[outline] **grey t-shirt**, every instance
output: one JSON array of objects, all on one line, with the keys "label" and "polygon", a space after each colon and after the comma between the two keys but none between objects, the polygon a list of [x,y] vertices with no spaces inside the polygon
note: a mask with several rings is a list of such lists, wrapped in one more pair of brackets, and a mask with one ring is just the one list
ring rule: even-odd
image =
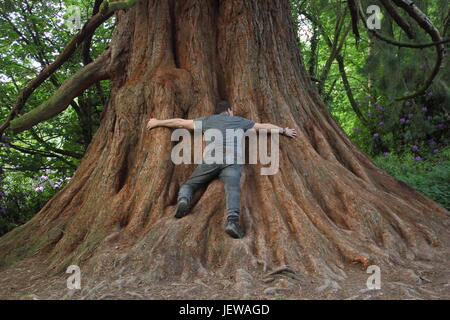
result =
[{"label": "grey t-shirt", "polygon": [[241,151],[242,151],[243,134],[254,126],[255,122],[241,117],[224,114],[216,114],[208,116],[194,119],[195,130],[201,129],[205,139],[206,145],[203,159],[205,163],[217,163],[217,161],[220,157],[224,163],[243,163]]}]

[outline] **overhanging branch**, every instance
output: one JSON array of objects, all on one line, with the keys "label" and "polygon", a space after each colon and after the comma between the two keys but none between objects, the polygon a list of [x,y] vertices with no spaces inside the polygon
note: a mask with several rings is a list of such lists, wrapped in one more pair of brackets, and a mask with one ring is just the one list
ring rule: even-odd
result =
[{"label": "overhanging branch", "polygon": [[18,118],[14,119],[10,122],[10,126],[14,134],[19,133],[43,121],[47,120],[64,111],[73,99],[81,94],[83,91],[99,81],[109,78],[109,75],[106,67],[108,63],[110,55],[110,51],[105,51],[93,62],[87,65],[71,77],[65,81],[61,87],[54,93],[52,97],[27,113]]},{"label": "overhanging branch", "polygon": [[383,6],[389,14],[394,20],[401,29],[405,32],[409,39],[414,39],[415,37],[413,32],[410,26],[409,25],[401,16],[395,9],[391,2],[391,0],[379,0]]},{"label": "overhanging branch", "polygon": [[[428,33],[434,42],[440,42],[443,40],[438,30],[428,18],[412,1],[408,0],[392,0],[395,4],[405,10],[410,16],[412,18],[417,21],[417,22],[424,31]],[[435,66],[432,72],[421,89],[414,93],[408,96],[396,99],[396,100],[400,100],[411,99],[416,97],[425,93],[426,91],[431,85],[434,79],[438,73],[444,58],[445,48],[444,44],[436,45],[437,60]]]},{"label": "overhanging branch", "polygon": [[[354,98],[345,68],[344,61],[343,57],[339,51],[336,55],[336,61],[337,61],[343,84],[347,94],[347,96],[350,102],[351,106],[355,113],[362,122],[367,125],[367,121],[362,113],[359,108]],[[331,51],[333,50],[333,43],[326,32],[324,28],[322,23],[317,19],[308,15],[307,18],[311,20],[312,23],[318,27],[319,31],[327,44]],[[331,87],[332,91],[337,81],[337,77]],[[327,95],[325,100],[327,100],[331,94],[331,90]],[[315,81],[320,82],[319,79]]]},{"label": "overhanging branch", "polygon": [[331,68],[332,64],[335,59],[336,55],[340,53],[345,42],[347,36],[351,28],[352,24],[349,24],[347,28],[342,32],[342,28],[344,24],[345,20],[346,12],[338,17],[336,24],[335,32],[333,42],[330,48],[331,53],[322,71],[322,73],[318,80],[320,80],[318,88],[319,92],[322,93],[324,89],[325,81],[328,75]]},{"label": "overhanging branch", "polygon": [[[392,0],[395,4],[405,10],[419,25],[424,31],[428,33],[434,42],[433,44],[436,48],[437,55],[437,59],[434,67],[432,72],[425,82],[425,84],[418,90],[412,94],[402,97],[397,98],[394,100],[399,101],[408,99],[412,99],[425,93],[426,91],[431,85],[434,79],[438,73],[443,60],[445,49],[443,43],[445,42],[440,35],[438,30],[431,22],[428,18],[412,1],[406,0]],[[359,3],[360,16],[366,28],[370,30],[367,24],[367,20],[361,5],[361,3]],[[376,31],[372,30],[373,34],[377,34]],[[378,33],[377,37],[381,36]]]},{"label": "overhanging branch", "polygon": [[121,10],[125,10],[133,6],[142,0],[134,0],[118,1],[112,2],[109,0],[104,0],[100,7],[100,14],[105,14],[105,15],[114,13],[116,11]]},{"label": "overhanging branch", "polygon": [[77,159],[81,159],[83,156],[83,154],[66,150],[63,150],[55,147],[51,144],[46,141],[42,138],[39,135],[32,127],[30,130],[29,130],[34,139],[48,150],[49,150],[55,153],[65,156],[69,156]]},{"label": "overhanging branch", "polygon": [[[82,43],[81,50],[81,54],[83,61],[84,65],[86,65],[92,62],[93,61],[90,55],[91,42],[94,34],[90,34]],[[95,16],[100,11],[100,7],[102,3],[102,0],[96,0],[94,4],[92,15],[93,16]]]},{"label": "overhanging branch", "polygon": [[87,38],[91,36],[99,26],[113,15],[115,11],[128,9],[133,6],[141,0],[132,0],[110,3],[109,0],[105,0],[100,7],[99,12],[86,22],[80,31],[74,36],[54,62],[45,67],[34,79],[29,82],[19,95],[5,122],[0,127],[0,137],[2,136],[4,131],[10,126],[10,124],[17,114],[19,114],[30,95],[66,61],[67,61],[74,52],[81,44]]},{"label": "overhanging branch", "polygon": [[67,160],[62,156],[54,153],[43,152],[43,151],[26,148],[12,144],[10,144],[10,147],[14,149],[23,153],[35,155],[38,155],[46,157],[53,157],[58,159],[65,163],[71,167],[76,169],[76,165]]},{"label": "overhanging branch", "polygon": [[403,47],[417,49],[422,49],[442,44],[450,43],[450,39],[446,39],[438,42],[433,42],[425,44],[416,44],[400,42],[389,38],[382,35],[374,30],[368,29],[368,31],[374,35],[378,39],[388,43],[399,47]]},{"label": "overhanging branch", "polygon": [[[362,19],[363,23],[367,30],[369,32],[373,35],[380,40],[399,47],[403,47],[417,49],[421,49],[435,46],[445,44],[450,42],[450,39],[446,39],[429,43],[418,44],[401,42],[387,37],[381,34],[375,30],[368,27],[366,22],[368,18],[364,14],[363,10],[360,3],[359,4],[360,18]],[[391,12],[388,11],[389,14],[396,22],[398,24],[397,20],[392,16]],[[444,20],[444,26],[446,23]],[[427,19],[429,22],[428,18]]]},{"label": "overhanging branch", "polygon": [[352,28],[354,34],[356,39],[356,43],[358,43],[360,39],[360,36],[358,28],[359,15],[356,1],[354,0],[347,0],[347,3],[350,11]]}]

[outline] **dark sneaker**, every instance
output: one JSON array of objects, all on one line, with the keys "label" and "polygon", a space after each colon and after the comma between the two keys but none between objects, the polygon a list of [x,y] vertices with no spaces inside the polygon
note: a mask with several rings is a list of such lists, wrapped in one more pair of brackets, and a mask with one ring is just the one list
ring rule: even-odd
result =
[{"label": "dark sneaker", "polygon": [[183,197],[180,200],[179,198],[177,205],[175,213],[175,218],[181,218],[188,214],[189,210],[189,204],[187,199]]},{"label": "dark sneaker", "polygon": [[232,237],[236,239],[242,238],[244,236],[244,232],[240,229],[239,224],[238,222],[234,221],[228,221],[226,226],[225,228],[225,232]]}]

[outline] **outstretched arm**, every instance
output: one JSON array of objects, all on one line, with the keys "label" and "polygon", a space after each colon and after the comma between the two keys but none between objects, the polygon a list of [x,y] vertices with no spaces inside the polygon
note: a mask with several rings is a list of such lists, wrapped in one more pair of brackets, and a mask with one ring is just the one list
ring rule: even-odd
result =
[{"label": "outstretched arm", "polygon": [[287,128],[282,128],[272,124],[268,123],[255,123],[255,124],[251,130],[257,130],[255,131],[264,130],[269,130],[267,131],[273,130],[277,130],[279,134],[280,134],[293,138],[297,136],[296,130],[295,129]]},{"label": "outstretched arm", "polygon": [[192,120],[177,118],[170,119],[164,120],[159,120],[155,118],[151,118],[148,122],[147,125],[147,129],[150,130],[157,127],[179,128],[184,128],[190,130],[194,130],[194,121]]}]

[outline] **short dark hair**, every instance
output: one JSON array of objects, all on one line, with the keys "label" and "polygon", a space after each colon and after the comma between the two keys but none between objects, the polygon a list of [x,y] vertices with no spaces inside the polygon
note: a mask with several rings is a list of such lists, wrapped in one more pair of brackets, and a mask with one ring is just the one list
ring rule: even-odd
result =
[{"label": "short dark hair", "polygon": [[231,104],[224,100],[222,100],[218,102],[215,107],[215,114],[220,114],[227,111],[228,109],[232,109]]}]

